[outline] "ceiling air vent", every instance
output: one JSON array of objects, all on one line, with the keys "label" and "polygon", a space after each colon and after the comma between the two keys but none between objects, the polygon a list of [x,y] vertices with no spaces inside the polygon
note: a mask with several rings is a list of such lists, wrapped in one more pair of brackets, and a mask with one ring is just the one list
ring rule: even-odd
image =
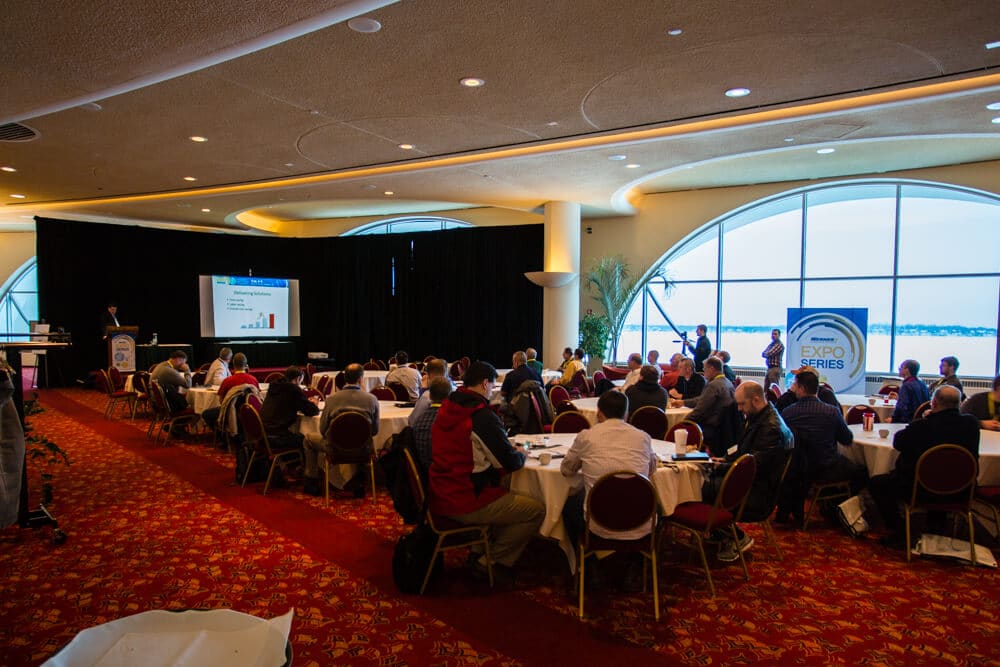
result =
[{"label": "ceiling air vent", "polygon": [[0,141],[7,142],[22,142],[34,140],[39,136],[38,132],[27,126],[17,123],[7,123],[0,126]]}]

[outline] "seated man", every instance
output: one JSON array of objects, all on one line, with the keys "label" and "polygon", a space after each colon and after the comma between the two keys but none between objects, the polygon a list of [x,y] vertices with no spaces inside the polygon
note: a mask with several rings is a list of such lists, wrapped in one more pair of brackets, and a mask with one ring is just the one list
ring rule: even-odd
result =
[{"label": "seated man", "polygon": [[307,398],[301,386],[303,372],[298,366],[289,366],[285,372],[283,381],[271,383],[261,409],[261,417],[265,431],[272,446],[281,447],[303,447],[304,437],[299,433],[294,433],[289,429],[297,424],[299,412],[307,416],[318,415],[318,397]]},{"label": "seated man", "polygon": [[[625,470],[651,477],[656,470],[656,459],[653,454],[649,435],[623,421],[629,409],[628,397],[618,392],[607,392],[598,399],[596,425],[577,434],[561,465],[561,473],[567,477],[572,477],[582,470],[584,485],[583,491],[567,498],[562,514],[568,537],[575,546],[586,527],[584,512],[586,496],[599,478],[608,473]],[[638,528],[633,534],[613,533],[594,525],[594,533],[600,536],[619,539],[639,538],[649,534],[650,528]]]},{"label": "seated man", "polygon": [[228,347],[222,347],[219,352],[218,358],[211,363],[207,372],[203,385],[208,387],[221,385],[224,380],[230,376],[229,363],[233,355],[232,350]]},{"label": "seated man", "polygon": [[678,366],[679,374],[674,388],[668,391],[671,398],[681,400],[686,400],[699,397],[704,390],[706,382],[704,377],[694,372],[694,364],[692,360],[686,357],[681,359]]},{"label": "seated man", "polygon": [[174,350],[171,354],[169,359],[158,364],[152,372],[150,378],[158,383],[163,390],[164,397],[172,413],[182,411],[188,407],[187,399],[183,393],[192,386],[192,375],[188,365],[186,353],[182,350]]},{"label": "seated man", "polygon": [[684,359],[684,354],[676,353],[671,356],[668,368],[663,371],[660,381],[661,386],[668,391],[676,386],[679,376],[679,366],[682,359]]},{"label": "seated man", "polygon": [[647,352],[647,356],[646,360],[648,364],[653,365],[658,365],[659,353],[657,349],[651,349]]},{"label": "seated man", "polygon": [[1000,431],[1000,376],[996,376],[992,384],[992,391],[981,392],[967,399],[961,406],[961,413],[973,415],[979,420],[980,428],[984,430]]},{"label": "seated man", "polygon": [[705,377],[707,381],[705,388],[699,397],[685,400],[672,400],[672,407],[684,406],[694,408],[685,418],[698,424],[703,431],[704,441],[715,456],[723,456],[738,436],[734,422],[738,417],[735,410],[734,386],[722,373],[722,361],[716,357],[707,357],[704,362]]},{"label": "seated man", "polygon": [[948,356],[940,359],[939,371],[942,377],[928,387],[930,392],[943,385],[950,385],[957,388],[963,401],[967,398],[966,397],[962,383],[956,374],[959,366],[959,360],[953,356]]},{"label": "seated man", "polygon": [[542,384],[542,379],[539,373],[527,365],[527,360],[525,352],[521,351],[516,351],[512,357],[512,364],[513,370],[506,375],[501,387],[501,393],[505,404],[509,403],[515,391],[524,381],[531,380]]},{"label": "seated man", "polygon": [[816,374],[806,371],[798,373],[792,387],[798,400],[781,413],[782,418],[795,434],[797,459],[782,490],[779,506],[779,522],[789,523],[789,514],[799,526],[804,515],[804,503],[811,481],[850,481],[852,493],[857,494],[864,485],[867,478],[866,468],[842,456],[838,450],[838,443],[849,447],[853,442],[853,435],[846,423],[841,409],[822,402],[817,397],[819,382]]},{"label": "seated man", "polygon": [[525,351],[527,359],[526,364],[537,372],[540,376],[544,368],[542,363],[537,358],[537,352],[534,348],[528,347]]},{"label": "seated man", "polygon": [[920,365],[916,360],[908,359],[902,362],[899,368],[899,372],[904,381],[900,386],[895,409],[889,421],[896,423],[908,423],[914,419],[914,413],[919,405],[931,399],[926,385],[918,378]]},{"label": "seated man", "polygon": [[[242,353],[238,353],[232,358],[234,373],[223,380],[217,392],[218,398],[221,405],[229,391],[235,387],[245,384],[249,384],[259,388],[258,378],[247,372],[248,364],[247,357]],[[205,410],[202,414],[202,418],[209,427],[214,428],[217,422],[220,412],[220,407],[214,407]]]},{"label": "seated man", "polygon": [[[429,505],[432,512],[466,524],[488,524],[493,526],[490,553],[495,564],[512,567],[540,526],[545,514],[544,506],[533,498],[508,491],[501,478],[504,473],[511,473],[523,467],[526,456],[522,448],[511,445],[498,417],[489,407],[489,397],[492,393],[497,375],[494,366],[484,362],[473,362],[465,372],[463,386],[444,401],[432,426],[432,447],[429,477]],[[477,570],[485,570],[486,564],[481,557],[477,563]]]},{"label": "seated man", "polygon": [[420,372],[415,368],[408,366],[408,354],[404,351],[399,351],[395,356],[396,367],[388,373],[385,379],[385,384],[388,386],[393,383],[399,383],[405,388],[411,401],[415,401],[418,397],[420,392],[421,378]]},{"label": "seated man", "polygon": [[427,363],[425,367],[426,374],[422,379],[421,383],[423,387],[420,396],[415,403],[413,410],[408,418],[408,425],[413,427],[430,404],[431,400],[428,389],[435,378],[444,378],[448,383],[451,390],[455,388],[447,377],[447,363],[444,359],[435,358]]},{"label": "seated man", "polygon": [[730,352],[723,350],[716,350],[713,354],[721,360],[723,364],[723,375],[733,383],[736,379],[736,375],[729,365],[731,358]]},{"label": "seated man", "polygon": [[[365,372],[360,364],[352,363],[344,369],[345,383],[344,387],[328,397],[320,419],[319,432],[308,436],[305,442],[305,492],[311,495],[319,495],[322,488],[319,478],[320,465],[324,462],[319,458],[329,453],[329,444],[326,439],[326,434],[331,422],[337,415],[347,411],[361,413],[369,422],[372,437],[377,434],[380,423],[380,408],[378,400],[374,395],[361,389],[360,382]],[[355,494],[361,496],[365,491],[363,483],[354,487]],[[368,449],[372,448],[372,442],[369,438]]]},{"label": "seated man", "polygon": [[[980,437],[979,426],[974,416],[960,413],[958,409],[961,394],[955,386],[943,385],[936,389],[931,400],[931,413],[925,418],[915,420],[894,436],[893,447],[900,453],[892,472],[874,477],[870,480],[868,488],[889,533],[882,539],[882,544],[894,548],[905,548],[905,535],[899,507],[899,501],[909,501],[912,493],[917,461],[923,453],[938,444],[956,444],[963,447],[978,458]],[[938,517],[928,516],[928,520],[934,522]]]},{"label": "seated man", "polygon": [[[784,467],[794,445],[792,433],[776,410],[766,400],[763,388],[755,382],[744,382],[735,390],[735,398],[738,408],[746,417],[746,424],[738,441],[735,452],[729,455],[713,469],[703,488],[702,500],[707,503],[714,502],[719,487],[732,462],[744,454],[753,454],[757,467],[755,477],[744,508],[743,518],[750,521],[759,521],[769,516],[774,509],[775,493],[780,483]],[[754,541],[737,526],[737,533],[740,538],[738,546],[728,532],[720,531],[716,538],[720,540],[719,561],[728,562],[735,561],[738,557],[737,549],[744,552],[753,546]]]},{"label": "seated man", "polygon": [[620,387],[620,391],[624,392],[630,387],[639,381],[640,374],[640,370],[643,366],[641,354],[637,353],[631,353],[628,358],[627,365],[629,371],[624,380],[624,384]]},{"label": "seated man", "polygon": [[572,356],[563,367],[563,374],[557,382],[567,388],[572,385],[572,380],[576,373],[581,371],[585,371],[585,367],[582,361],[584,354],[582,349],[578,348],[573,351]]},{"label": "seated man", "polygon": [[668,394],[659,384],[660,371],[658,367],[646,364],[640,368],[640,379],[625,391],[630,408],[629,416],[642,407],[647,406],[653,406],[663,410],[667,408]]},{"label": "seated man", "polygon": [[427,406],[421,413],[418,419],[412,424],[414,453],[423,471],[429,470],[432,457],[431,438],[432,427],[442,403],[449,395],[454,390],[449,380],[443,377],[435,377],[431,382],[429,388],[420,398],[428,397]]},{"label": "seated man", "polygon": [[[811,366],[805,365],[797,369],[790,372],[796,376],[801,372],[809,372],[815,375],[819,378],[820,383],[817,395],[818,399],[823,402],[836,408],[841,409],[841,405],[834,392],[825,382],[825,378],[823,378],[817,369]],[[797,401],[797,396],[790,386],[776,401],[775,406],[779,413],[783,412],[785,408],[793,404]]]}]

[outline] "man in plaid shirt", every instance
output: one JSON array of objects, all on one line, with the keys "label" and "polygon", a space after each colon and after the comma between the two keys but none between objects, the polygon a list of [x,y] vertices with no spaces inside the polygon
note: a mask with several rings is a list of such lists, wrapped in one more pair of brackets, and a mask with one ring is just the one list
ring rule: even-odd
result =
[{"label": "man in plaid shirt", "polygon": [[782,361],[784,353],[784,346],[780,339],[780,329],[773,329],[771,335],[772,342],[763,351],[762,356],[766,361],[767,369],[765,383],[765,389],[771,386],[772,383],[777,383],[780,388],[783,375]]}]

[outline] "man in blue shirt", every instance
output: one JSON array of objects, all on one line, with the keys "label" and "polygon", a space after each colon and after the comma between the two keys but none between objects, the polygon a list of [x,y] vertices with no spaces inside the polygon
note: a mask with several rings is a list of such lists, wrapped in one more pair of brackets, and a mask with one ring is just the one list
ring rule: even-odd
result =
[{"label": "man in blue shirt", "polygon": [[908,359],[902,362],[899,368],[900,375],[903,379],[899,392],[896,406],[890,421],[894,423],[908,423],[913,420],[915,410],[923,403],[930,400],[929,388],[918,378],[920,365],[916,360]]}]

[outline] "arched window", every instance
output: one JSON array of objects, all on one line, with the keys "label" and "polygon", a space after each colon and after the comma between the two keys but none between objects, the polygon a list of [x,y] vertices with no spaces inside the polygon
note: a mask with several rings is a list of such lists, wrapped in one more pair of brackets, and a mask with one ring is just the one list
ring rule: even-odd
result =
[{"label": "arched window", "polygon": [[445,230],[473,226],[469,223],[455,219],[433,216],[408,216],[370,223],[344,233],[342,236],[385,234],[395,234]]},{"label": "arched window", "polygon": [[662,353],[681,349],[668,318],[682,331],[693,335],[696,324],[707,323],[713,346],[731,352],[733,365],[764,366],[760,355],[773,327],[785,331],[788,307],[867,307],[869,312],[867,370],[874,373],[892,372],[907,357],[922,363],[922,373],[935,374],[940,357],[955,355],[961,360],[960,375],[994,376],[998,368],[998,320],[1000,316],[1000,197],[927,182],[875,180],[821,185],[785,193],[733,211],[695,231],[663,257],[665,274],[676,286],[666,293],[662,280],[653,280],[633,303],[619,351],[657,348]]},{"label": "arched window", "polygon": [[[30,330],[29,323],[38,319],[37,268],[36,258],[32,257],[14,272],[0,288],[0,333],[19,334],[27,334]],[[7,340],[20,340],[16,337],[3,337]],[[29,339],[25,335],[23,340]]]}]

